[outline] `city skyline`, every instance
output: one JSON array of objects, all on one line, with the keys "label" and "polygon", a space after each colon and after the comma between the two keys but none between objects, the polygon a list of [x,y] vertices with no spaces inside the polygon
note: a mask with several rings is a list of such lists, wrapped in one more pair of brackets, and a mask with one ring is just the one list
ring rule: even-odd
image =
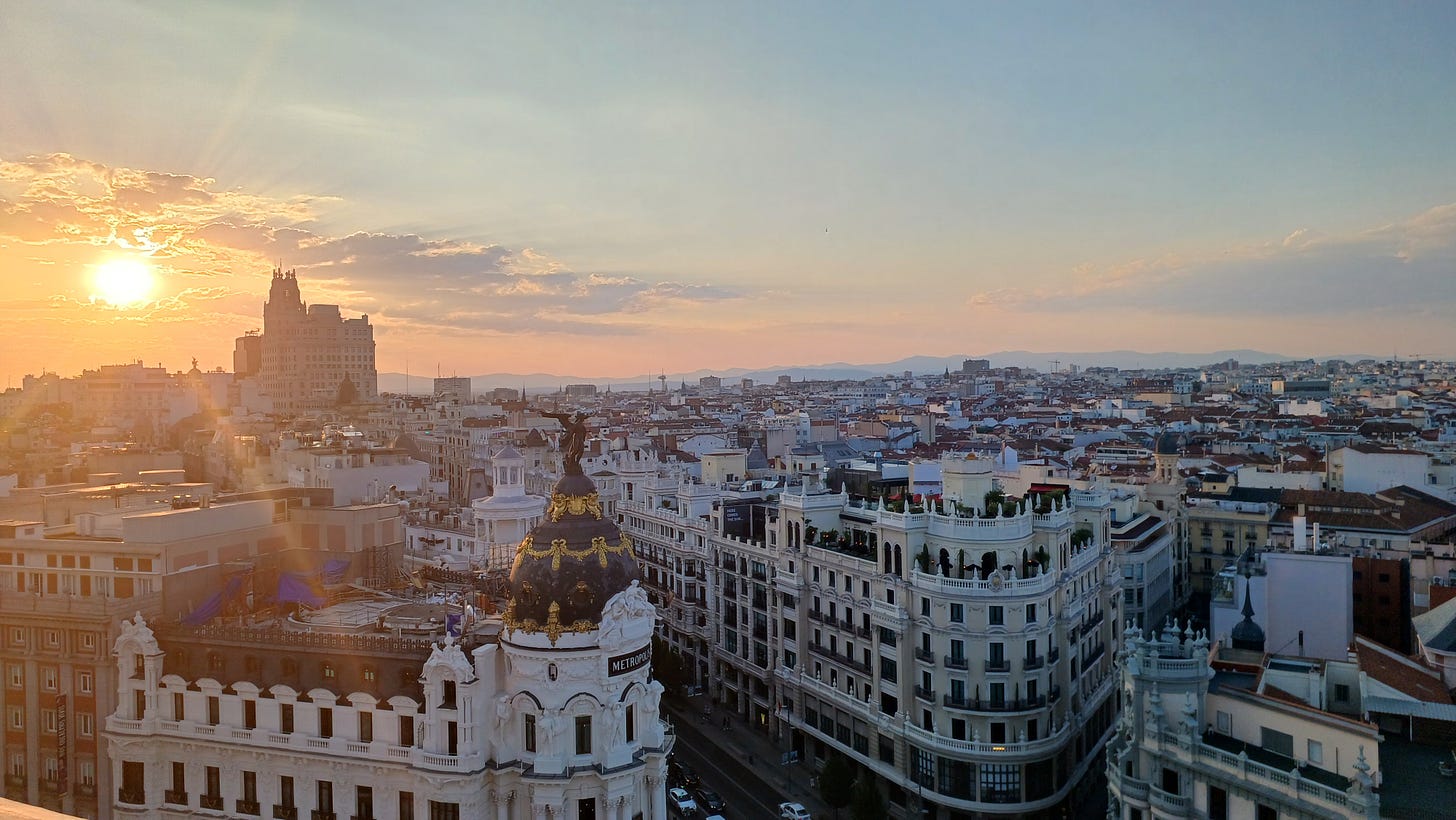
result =
[{"label": "city skyline", "polygon": [[378,334],[380,372],[553,372],[574,346],[591,344],[601,376],[1011,350],[1203,350],[1257,348],[1298,356],[1360,351],[1456,357],[1456,330],[1443,318],[1456,300],[1456,164],[1442,139],[1456,125],[1453,9],[1290,6],[1275,11],[1144,7],[932,8],[894,14],[869,6],[775,8],[772,15],[709,6],[459,10],[447,26],[383,5],[343,17],[333,8],[51,4],[16,8],[0,40],[0,102],[13,117],[0,138],[0,268],[9,287],[0,369],[7,379],[133,360],[229,368],[234,337],[258,327],[272,267],[297,268],[309,300],[368,315]]}]

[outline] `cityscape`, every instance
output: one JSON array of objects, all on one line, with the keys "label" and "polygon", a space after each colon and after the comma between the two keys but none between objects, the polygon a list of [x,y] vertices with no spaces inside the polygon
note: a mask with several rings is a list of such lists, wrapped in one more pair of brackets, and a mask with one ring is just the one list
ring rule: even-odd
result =
[{"label": "cityscape", "polygon": [[0,818],[364,820],[1117,820],[1456,817],[1456,231],[1454,12],[1435,7],[925,7],[600,4],[442,8],[59,3],[8,8],[0,45],[0,274],[10,291],[0,329],[0,512]]}]

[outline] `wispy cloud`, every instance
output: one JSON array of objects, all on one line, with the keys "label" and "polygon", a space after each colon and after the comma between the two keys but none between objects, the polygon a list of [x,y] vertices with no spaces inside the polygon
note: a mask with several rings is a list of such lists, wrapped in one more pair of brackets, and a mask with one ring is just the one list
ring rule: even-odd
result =
[{"label": "wispy cloud", "polygon": [[[368,312],[384,332],[451,329],[461,333],[619,335],[649,331],[652,314],[743,298],[744,294],[729,288],[608,273],[578,272],[537,251],[465,239],[367,231],[333,234],[316,227],[331,198],[318,196],[267,197],[226,189],[215,180],[182,174],[109,167],[62,154],[0,162],[0,236],[28,246],[47,246],[49,255],[110,249],[147,255],[173,286],[147,308],[123,313],[92,304],[80,294],[55,293],[49,303],[51,318],[68,309],[68,321],[185,322],[205,314],[216,318],[205,303],[227,304],[227,316],[256,315],[256,306],[266,287],[266,272],[276,260],[307,278],[306,295],[313,302],[339,302],[346,310]],[[217,280],[207,288],[190,284],[200,279]]]},{"label": "wispy cloud", "polygon": [[1407,312],[1424,314],[1456,307],[1456,203],[1432,208],[1404,221],[1341,235],[1304,228],[1257,245],[1223,249],[1195,256],[1137,259],[1109,267],[1079,266],[1056,285],[976,291],[969,296],[968,305],[974,308],[1007,308],[1038,312],[1067,312],[1096,309],[1148,310],[1197,315],[1332,317],[1371,312]]}]

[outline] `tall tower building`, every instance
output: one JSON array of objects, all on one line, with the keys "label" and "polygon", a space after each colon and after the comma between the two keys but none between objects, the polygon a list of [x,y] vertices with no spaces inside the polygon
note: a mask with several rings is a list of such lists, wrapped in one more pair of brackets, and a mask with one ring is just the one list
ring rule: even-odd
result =
[{"label": "tall tower building", "polygon": [[271,399],[274,412],[289,414],[332,407],[342,402],[374,400],[378,396],[374,341],[367,314],[357,319],[343,319],[337,305],[318,304],[307,305],[302,301],[295,270],[284,272],[281,268],[274,271],[268,299],[264,307],[264,326],[261,347],[261,378],[263,390]]}]

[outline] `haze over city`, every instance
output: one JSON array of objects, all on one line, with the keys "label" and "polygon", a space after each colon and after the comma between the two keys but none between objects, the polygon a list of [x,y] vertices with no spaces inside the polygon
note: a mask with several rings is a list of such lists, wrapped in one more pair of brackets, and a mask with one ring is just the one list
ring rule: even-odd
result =
[{"label": "haze over city", "polygon": [[1450,6],[1242,6],[922,5],[908,11],[870,4],[473,6],[430,14],[402,5],[61,3],[8,7],[0,41],[0,269],[9,288],[0,331],[0,371],[10,382],[45,369],[67,375],[113,360],[228,368],[234,337],[256,327],[274,265],[297,270],[311,300],[369,316],[379,338],[378,370],[425,373],[554,372],[572,347],[590,344],[597,376],[1025,350],[1268,350],[1305,357],[1361,351],[1437,357],[1455,356],[1456,164],[1453,154],[1456,11]]}]

